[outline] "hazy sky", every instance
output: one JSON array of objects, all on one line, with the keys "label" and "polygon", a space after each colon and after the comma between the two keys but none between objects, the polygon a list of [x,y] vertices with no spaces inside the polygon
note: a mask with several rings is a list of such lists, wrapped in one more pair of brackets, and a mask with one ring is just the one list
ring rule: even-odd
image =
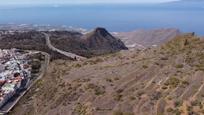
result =
[{"label": "hazy sky", "polygon": [[177,1],[175,0],[1,0],[0,3],[0,5],[11,4],[65,4],[63,3],[70,4],[79,4],[88,3],[86,4],[93,3],[153,3],[162,2]]}]

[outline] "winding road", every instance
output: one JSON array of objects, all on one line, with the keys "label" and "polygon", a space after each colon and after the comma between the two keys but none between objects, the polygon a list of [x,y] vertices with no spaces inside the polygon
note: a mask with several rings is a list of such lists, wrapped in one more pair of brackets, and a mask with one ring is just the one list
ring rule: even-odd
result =
[{"label": "winding road", "polygon": [[[0,114],[6,114],[10,112],[11,110],[19,101],[27,92],[33,85],[45,75],[49,66],[50,59],[50,55],[49,54],[45,52],[41,52],[41,55],[42,53],[45,57],[45,61],[42,67],[41,68],[41,73],[37,79],[29,85],[27,89],[20,94],[19,96],[14,99],[14,101],[8,102],[4,107],[0,109]],[[45,33],[42,33],[45,35],[46,41],[46,45],[52,50],[57,52],[70,58],[74,60],[78,60],[76,61],[87,59],[84,57],[80,56],[73,53],[68,52],[64,51],[61,50],[54,47],[51,43],[49,35]],[[36,51],[39,52],[41,51]],[[33,52],[35,52],[34,50]]]},{"label": "winding road", "polygon": [[48,47],[52,50],[57,52],[70,58],[74,60],[78,60],[77,61],[86,59],[86,58],[73,53],[68,52],[64,51],[61,50],[55,47],[51,44],[50,37],[48,34],[44,33],[43,34],[45,35],[46,39],[46,43]]}]

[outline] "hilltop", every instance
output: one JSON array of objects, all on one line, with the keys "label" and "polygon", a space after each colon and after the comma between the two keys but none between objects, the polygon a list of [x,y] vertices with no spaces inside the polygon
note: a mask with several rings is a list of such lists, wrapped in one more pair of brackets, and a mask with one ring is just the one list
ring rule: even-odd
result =
[{"label": "hilltop", "polygon": [[204,77],[203,79],[204,71],[204,57],[203,53],[204,45],[204,41],[200,39],[192,33],[178,36],[159,47],[151,48],[141,51],[137,50],[123,51],[116,53],[92,58],[87,60],[76,62],[72,62],[65,60],[54,60],[51,64],[47,75],[33,87],[11,113],[13,115],[25,115],[27,114],[32,115],[36,114],[41,115],[57,115],[61,114],[74,115],[140,115],[159,115],[202,114],[204,110],[203,106],[204,94]]}]

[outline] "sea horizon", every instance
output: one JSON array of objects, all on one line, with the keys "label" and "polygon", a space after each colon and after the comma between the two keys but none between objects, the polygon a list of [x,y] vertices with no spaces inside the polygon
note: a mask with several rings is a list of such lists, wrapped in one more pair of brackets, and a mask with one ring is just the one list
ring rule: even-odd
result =
[{"label": "sea horizon", "polygon": [[0,9],[0,13],[2,16],[0,19],[0,24],[33,24],[40,25],[63,26],[70,26],[74,28],[83,28],[89,30],[98,27],[103,27],[113,32],[124,32],[131,31],[139,29],[148,29],[169,28],[174,28],[178,29],[183,32],[194,32],[199,35],[204,35],[204,33],[201,29],[204,25],[202,22],[203,16],[204,11],[200,10],[202,7],[195,7],[187,8],[185,7],[177,8],[169,6],[165,6],[160,4],[81,4],[69,5],[42,5],[22,7],[16,7],[3,9]]}]

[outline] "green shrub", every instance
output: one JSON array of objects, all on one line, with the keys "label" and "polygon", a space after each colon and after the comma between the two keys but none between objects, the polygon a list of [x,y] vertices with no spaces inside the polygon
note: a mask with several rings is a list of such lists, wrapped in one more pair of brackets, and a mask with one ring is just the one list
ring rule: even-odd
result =
[{"label": "green shrub", "polygon": [[115,82],[116,81],[120,79],[117,77],[114,78]]},{"label": "green shrub", "polygon": [[181,115],[181,111],[178,109],[176,109],[172,112],[176,114],[174,115]]},{"label": "green shrub", "polygon": [[112,79],[108,78],[106,78],[106,81],[109,82],[113,82]]},{"label": "green shrub", "polygon": [[103,95],[105,92],[105,88],[103,87],[98,86],[92,83],[88,84],[85,88],[86,89],[92,89],[94,91],[95,95]]},{"label": "green shrub", "polygon": [[149,67],[146,65],[141,66],[145,69]]},{"label": "green shrub", "polygon": [[114,100],[117,101],[121,101],[122,100],[122,96],[124,96],[120,94],[116,94],[114,97]]},{"label": "green shrub", "polygon": [[190,83],[187,81],[182,81],[182,82],[181,86],[184,87],[188,86]]},{"label": "green shrub", "polygon": [[87,115],[87,109],[89,108],[80,103],[78,103],[76,107],[74,109],[75,112],[80,115]]},{"label": "green shrub", "polygon": [[112,113],[114,114],[112,115],[134,115],[134,113],[130,112],[126,112],[116,111]]},{"label": "green shrub", "polygon": [[116,92],[119,94],[123,92],[123,89],[118,89]]},{"label": "green shrub", "polygon": [[182,101],[177,101],[175,102],[174,103],[175,108],[176,107],[180,107],[183,103]]},{"label": "green shrub", "polygon": [[191,101],[191,105],[194,106],[198,106],[202,105],[200,101],[196,100],[195,101]]},{"label": "green shrub", "polygon": [[175,111],[171,108],[167,108],[167,110],[165,111],[170,112],[168,113]]},{"label": "green shrub", "polygon": [[176,68],[183,68],[185,66],[183,64],[180,64],[176,65]]},{"label": "green shrub", "polygon": [[135,100],[137,98],[133,96],[128,97],[131,99],[129,100]]},{"label": "green shrub", "polygon": [[175,88],[176,87],[180,84],[180,80],[178,78],[172,77],[171,78],[167,80],[165,84],[166,86],[170,86],[171,88]]},{"label": "green shrub", "polygon": [[100,58],[96,58],[98,59],[87,61],[92,65],[105,61],[104,60]]},{"label": "green shrub", "polygon": [[82,67],[82,65],[78,64],[76,64],[75,67],[78,68]]},{"label": "green shrub", "polygon": [[99,87],[98,87],[94,89],[95,93],[95,95],[103,95],[105,92],[105,90]]},{"label": "green shrub", "polygon": [[113,112],[113,115],[122,115],[124,114],[120,111],[117,111]]},{"label": "green shrub", "polygon": [[164,90],[168,89],[168,87],[164,86],[161,88]]}]

